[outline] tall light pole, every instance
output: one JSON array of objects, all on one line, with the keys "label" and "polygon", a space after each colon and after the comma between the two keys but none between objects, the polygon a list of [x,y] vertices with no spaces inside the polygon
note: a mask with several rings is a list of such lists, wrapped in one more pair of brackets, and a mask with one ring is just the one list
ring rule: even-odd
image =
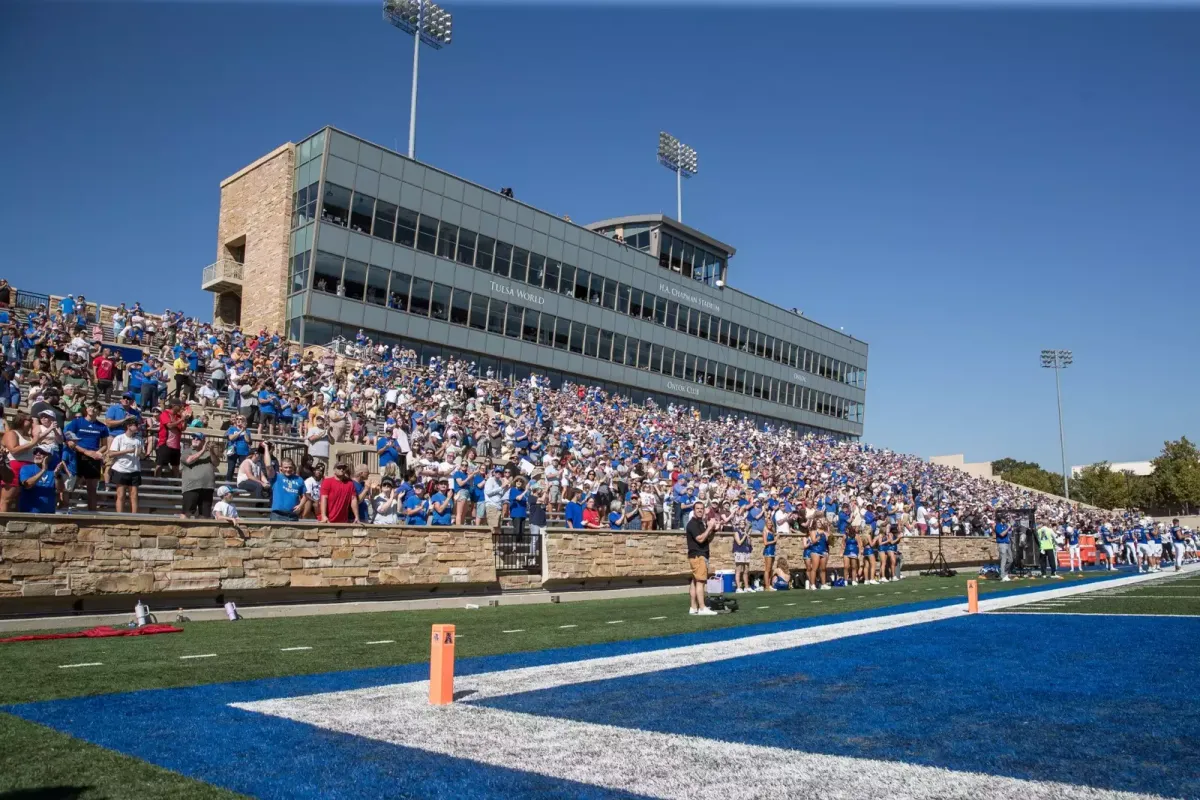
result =
[{"label": "tall light pole", "polygon": [[383,16],[385,21],[413,36],[414,40],[408,152],[409,159],[415,159],[417,96],[420,43],[424,43],[438,50],[451,43],[452,15],[430,0],[383,0]]},{"label": "tall light pole", "polygon": [[1061,457],[1064,497],[1069,500],[1069,489],[1063,420],[1061,384],[1060,374],[1062,370],[1070,366],[1073,362],[1073,353],[1069,350],[1041,350],[1041,357],[1042,367],[1055,370]]},{"label": "tall light pole", "polygon": [[666,132],[659,132],[658,161],[664,166],[676,173],[677,179],[677,221],[682,223],[682,180],[698,173],[697,152]]}]

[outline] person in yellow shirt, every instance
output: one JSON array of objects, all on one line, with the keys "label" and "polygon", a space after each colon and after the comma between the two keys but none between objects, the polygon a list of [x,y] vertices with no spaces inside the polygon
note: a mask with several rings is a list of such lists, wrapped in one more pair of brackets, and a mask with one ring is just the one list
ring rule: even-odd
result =
[{"label": "person in yellow shirt", "polygon": [[191,399],[194,389],[190,370],[189,363],[184,357],[182,351],[176,358],[173,363],[175,386],[175,396],[181,399]]},{"label": "person in yellow shirt", "polygon": [[1042,577],[1048,577],[1057,579],[1061,577],[1057,575],[1056,569],[1057,555],[1054,531],[1049,526],[1043,525],[1036,529],[1037,539],[1040,553]]}]

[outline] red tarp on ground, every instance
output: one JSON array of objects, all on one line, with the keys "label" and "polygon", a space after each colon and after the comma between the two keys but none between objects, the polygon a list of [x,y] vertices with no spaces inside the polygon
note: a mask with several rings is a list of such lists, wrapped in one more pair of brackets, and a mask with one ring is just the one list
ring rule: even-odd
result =
[{"label": "red tarp on ground", "polygon": [[82,631],[44,634],[26,635],[4,638],[0,638],[0,643],[77,638],[98,638],[128,636],[135,636],[183,632],[183,629],[167,624],[149,624],[138,628],[115,628],[108,626],[101,626]]}]

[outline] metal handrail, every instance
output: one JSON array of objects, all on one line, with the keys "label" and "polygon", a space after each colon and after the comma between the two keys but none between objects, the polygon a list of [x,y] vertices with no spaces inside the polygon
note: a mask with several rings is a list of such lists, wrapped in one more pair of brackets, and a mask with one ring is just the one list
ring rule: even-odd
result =
[{"label": "metal handrail", "polygon": [[237,262],[230,259],[222,259],[203,268],[202,283],[208,283],[219,278],[224,278],[242,280],[243,276],[243,264]]}]

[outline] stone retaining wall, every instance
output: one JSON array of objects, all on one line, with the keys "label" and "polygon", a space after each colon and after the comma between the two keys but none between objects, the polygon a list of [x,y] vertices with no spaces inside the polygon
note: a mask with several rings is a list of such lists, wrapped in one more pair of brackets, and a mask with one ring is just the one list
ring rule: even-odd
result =
[{"label": "stone retaining wall", "polygon": [[[617,582],[660,583],[682,581],[688,576],[685,536],[679,532],[548,529],[546,533],[544,578],[549,585],[593,585]],[[997,549],[993,539],[980,537],[942,537],[943,554],[950,566],[977,566],[997,559]],[[905,570],[922,570],[938,551],[938,537],[904,537],[900,545]],[[710,569],[733,569],[732,534],[720,534],[710,545]],[[786,555],[792,569],[802,569],[803,542],[797,537],[781,537],[776,553]],[[839,536],[831,538],[829,566],[841,568],[843,544]],[[761,544],[756,542],[750,570],[762,571]]]},{"label": "stone retaining wall", "polygon": [[0,515],[0,597],[76,597],[101,594],[222,593],[289,588],[398,586],[420,588],[495,585],[497,580],[491,535],[488,529],[447,527],[415,528],[243,522],[244,538],[231,526],[196,520],[128,521],[113,517],[13,515]]}]

